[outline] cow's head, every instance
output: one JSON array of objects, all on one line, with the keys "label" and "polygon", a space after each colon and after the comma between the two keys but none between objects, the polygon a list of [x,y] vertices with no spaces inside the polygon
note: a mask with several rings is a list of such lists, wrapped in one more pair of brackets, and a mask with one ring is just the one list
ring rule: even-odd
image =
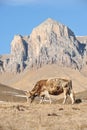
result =
[{"label": "cow's head", "polygon": [[31,103],[32,103],[35,97],[35,95],[31,92],[29,92],[30,96],[28,97],[31,99]]},{"label": "cow's head", "polygon": [[26,94],[28,97],[29,98],[32,100],[30,101],[31,103],[35,100],[34,99],[37,95],[30,91],[27,91]]},{"label": "cow's head", "polygon": [[32,103],[35,97],[35,95],[30,91],[26,91],[25,93],[27,97],[31,99],[31,103]]}]

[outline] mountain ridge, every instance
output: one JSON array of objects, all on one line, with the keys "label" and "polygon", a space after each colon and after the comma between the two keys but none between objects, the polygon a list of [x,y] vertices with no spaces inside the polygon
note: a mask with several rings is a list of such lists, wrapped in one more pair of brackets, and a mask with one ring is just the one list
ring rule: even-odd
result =
[{"label": "mountain ridge", "polygon": [[0,57],[0,59],[3,63],[3,68],[4,68],[3,70],[1,65],[0,67],[0,71],[3,72],[12,72],[19,73],[25,70],[26,69],[32,69],[33,67],[38,69],[44,65],[49,64],[58,64],[58,66],[62,66],[69,67],[80,70],[85,66],[86,66],[87,58],[87,46],[85,42],[84,44],[78,40],[73,32],[73,31],[66,26],[50,18],[49,18],[33,29],[30,35],[28,36],[15,35],[14,38],[11,43],[11,52],[9,57],[3,60]]}]

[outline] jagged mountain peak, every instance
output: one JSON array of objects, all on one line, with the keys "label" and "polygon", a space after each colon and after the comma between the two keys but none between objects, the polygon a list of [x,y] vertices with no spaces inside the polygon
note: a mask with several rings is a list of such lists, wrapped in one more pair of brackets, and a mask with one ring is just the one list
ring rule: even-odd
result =
[{"label": "jagged mountain peak", "polygon": [[61,24],[55,20],[51,18],[47,18],[43,23],[44,24],[48,24],[46,23],[51,24],[59,24],[57,23]]},{"label": "jagged mountain peak", "polygon": [[34,28],[31,34],[31,36],[33,32],[33,36],[35,32],[36,33],[37,31],[37,35],[38,34],[42,32],[43,33],[47,33],[47,34],[52,32],[58,35],[56,36],[59,37],[66,37],[67,38],[71,36],[75,37],[74,33],[66,26],[62,24],[61,23],[54,20],[50,18],[47,19],[35,28]]},{"label": "jagged mountain peak", "polygon": [[46,20],[42,22],[39,26],[46,25],[57,25],[66,26],[64,24],[60,23],[60,22],[55,20],[52,18],[47,18]]}]

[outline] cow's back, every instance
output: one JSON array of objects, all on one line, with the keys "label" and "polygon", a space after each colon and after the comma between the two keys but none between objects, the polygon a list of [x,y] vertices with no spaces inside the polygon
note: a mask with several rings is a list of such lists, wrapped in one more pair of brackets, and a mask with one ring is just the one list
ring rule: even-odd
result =
[{"label": "cow's back", "polygon": [[46,83],[47,88],[50,94],[54,95],[58,95],[63,92],[64,86],[65,88],[68,87],[70,86],[68,85],[70,81],[71,80],[59,78],[55,78],[53,79],[48,79]]}]

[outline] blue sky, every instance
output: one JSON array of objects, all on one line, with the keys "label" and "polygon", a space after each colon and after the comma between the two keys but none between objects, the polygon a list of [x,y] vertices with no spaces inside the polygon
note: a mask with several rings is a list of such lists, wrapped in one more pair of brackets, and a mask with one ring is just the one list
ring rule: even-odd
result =
[{"label": "blue sky", "polygon": [[62,23],[70,28],[75,34],[76,35],[81,35],[79,36],[86,35],[87,35],[87,4],[86,0],[47,0],[0,0],[0,54],[5,54],[10,53],[10,48],[11,42],[14,36],[14,35],[18,34],[25,35],[29,35],[32,31],[33,28],[37,26],[48,18],[53,18],[53,19]]}]

